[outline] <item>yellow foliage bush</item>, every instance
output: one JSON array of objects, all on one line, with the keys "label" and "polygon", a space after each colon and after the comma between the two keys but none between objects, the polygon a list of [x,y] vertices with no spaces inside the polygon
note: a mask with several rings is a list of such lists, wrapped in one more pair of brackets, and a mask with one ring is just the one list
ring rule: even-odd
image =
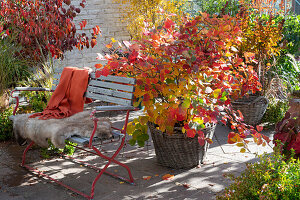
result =
[{"label": "yellow foliage bush", "polygon": [[175,21],[181,21],[180,17],[182,14],[181,7],[185,4],[186,0],[177,1],[175,0],[114,0],[115,2],[120,4],[120,8],[123,14],[123,21],[127,23],[127,29],[132,39],[137,40],[143,37],[142,33],[145,27],[152,28],[156,28],[163,25],[163,23],[167,15],[171,19]]}]

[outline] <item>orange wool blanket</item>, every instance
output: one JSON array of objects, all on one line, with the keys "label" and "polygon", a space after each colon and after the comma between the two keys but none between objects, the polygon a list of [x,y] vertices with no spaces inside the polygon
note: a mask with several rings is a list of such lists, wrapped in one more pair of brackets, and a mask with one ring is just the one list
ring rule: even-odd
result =
[{"label": "orange wool blanket", "polygon": [[56,118],[57,119],[65,118],[70,116],[76,113],[84,111],[83,110],[86,99],[84,96],[88,83],[89,78],[88,69],[82,69],[70,67],[66,67],[63,71],[58,85],[56,89],[50,99],[44,111],[40,113],[35,113],[29,117],[32,118],[38,117],[43,120]]}]

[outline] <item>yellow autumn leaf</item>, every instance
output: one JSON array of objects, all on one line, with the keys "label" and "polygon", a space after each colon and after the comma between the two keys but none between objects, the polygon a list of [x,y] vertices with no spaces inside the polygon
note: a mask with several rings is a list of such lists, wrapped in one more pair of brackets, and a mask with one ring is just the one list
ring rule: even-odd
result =
[{"label": "yellow autumn leaf", "polygon": [[202,118],[197,117],[193,119],[193,121],[199,124],[203,124],[204,120],[203,122]]},{"label": "yellow autumn leaf", "polygon": [[111,40],[113,43],[118,42],[113,38],[111,38]]},{"label": "yellow autumn leaf", "polygon": [[245,146],[244,145],[243,143],[237,143],[236,146],[241,147]]},{"label": "yellow autumn leaf", "polygon": [[140,117],[140,122],[143,126],[144,125],[149,121],[149,117],[147,116],[144,116]]},{"label": "yellow autumn leaf", "polygon": [[213,91],[213,94],[214,98],[217,98],[221,92],[221,89],[217,89]]},{"label": "yellow autumn leaf", "polygon": [[244,149],[243,147],[240,151],[241,153],[245,153],[246,151],[245,147]]},{"label": "yellow autumn leaf", "polygon": [[126,129],[127,133],[127,134],[132,135],[130,134],[134,134],[133,133],[135,129],[135,128],[132,123],[131,121],[127,126],[127,131]]}]

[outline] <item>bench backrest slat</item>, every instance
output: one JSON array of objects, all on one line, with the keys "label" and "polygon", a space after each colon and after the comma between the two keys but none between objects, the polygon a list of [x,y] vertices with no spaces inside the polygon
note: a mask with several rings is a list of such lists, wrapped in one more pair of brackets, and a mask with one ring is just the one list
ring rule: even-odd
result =
[{"label": "bench backrest slat", "polygon": [[89,85],[102,88],[105,88],[118,90],[130,92],[134,92],[134,86],[132,85],[126,85],[110,82],[102,81],[98,79],[94,79],[96,80],[91,80],[89,83]]},{"label": "bench backrest slat", "polygon": [[[90,79],[85,96],[94,100],[98,100],[121,105],[132,106],[133,98],[134,86],[137,81],[133,78],[122,77],[116,76],[101,76],[97,79],[94,72],[90,74]],[[52,90],[55,90],[59,82],[62,69],[56,69],[54,73],[53,80]]]},{"label": "bench backrest slat", "polygon": [[136,81],[134,78],[123,77],[115,76],[107,75],[109,76],[101,76],[97,78],[95,77],[95,73],[91,73],[90,76],[93,79],[101,80],[106,81],[110,81],[120,83],[135,85]]}]

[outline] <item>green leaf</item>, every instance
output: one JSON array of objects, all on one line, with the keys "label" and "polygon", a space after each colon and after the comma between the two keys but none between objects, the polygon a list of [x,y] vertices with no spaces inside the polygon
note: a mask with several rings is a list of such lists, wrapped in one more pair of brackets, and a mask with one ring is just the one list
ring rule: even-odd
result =
[{"label": "green leaf", "polygon": [[133,139],[131,139],[127,142],[132,146],[134,146],[136,144],[136,140],[132,138]]},{"label": "green leaf", "polygon": [[182,104],[183,107],[185,108],[189,108],[191,104],[191,100],[189,99],[185,99],[183,103]]},{"label": "green leaf", "polygon": [[147,141],[149,139],[149,135],[147,134],[140,134],[142,135],[138,135],[137,138],[138,141]]},{"label": "green leaf", "polygon": [[137,141],[139,146],[142,147],[144,147],[145,143],[146,142],[142,141],[139,140]]},{"label": "green leaf", "polygon": [[228,92],[224,91],[222,94],[222,97],[224,97],[228,95]]}]

